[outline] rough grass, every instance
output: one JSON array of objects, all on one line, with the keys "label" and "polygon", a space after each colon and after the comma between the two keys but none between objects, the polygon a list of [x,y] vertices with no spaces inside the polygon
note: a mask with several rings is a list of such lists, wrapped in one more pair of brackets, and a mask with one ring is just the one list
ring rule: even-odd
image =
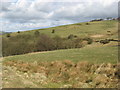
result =
[{"label": "rough grass", "polygon": [[[4,57],[3,62],[3,87],[6,88],[116,88],[118,84],[117,71],[117,66],[116,64],[118,60],[118,50],[117,43],[113,42],[110,43],[105,45],[98,43],[94,43],[90,45],[85,46],[84,48],[72,49],[64,50],[60,50],[41,52],[31,53],[22,55],[18,55],[14,56]],[[54,36],[59,35],[57,36],[65,37],[71,34],[73,34],[82,37],[88,37],[95,36],[95,37],[92,38],[98,39],[102,39],[111,38],[116,39],[118,38],[117,31],[117,21],[102,21],[98,22],[90,22],[89,21],[90,25],[86,25],[85,23],[80,23],[69,25],[67,25],[56,27],[44,29],[39,29],[40,33],[44,33],[50,35],[50,36]],[[28,35],[27,34],[33,35],[35,31],[36,30],[31,30],[33,31],[28,31],[19,33],[20,34]],[[111,31],[112,35],[108,35],[107,31]],[[11,35],[14,36],[14,35],[18,35],[18,33],[12,33]],[[55,34],[51,33],[54,28],[55,32]],[[101,36],[103,37],[97,37],[94,35]]]},{"label": "rough grass", "polygon": [[106,45],[101,44],[97,43],[93,43],[93,44],[87,46],[83,48],[72,49],[62,50],[48,51],[44,52],[32,53],[21,55],[12,56],[6,57],[5,56],[4,61],[14,60],[19,61],[17,60],[29,62],[29,61],[31,62],[36,61],[40,62],[43,61],[47,62],[45,61],[49,62],[47,61],[55,61],[70,60],[74,62],[82,61],[86,61],[96,63],[117,63],[118,59],[118,49],[117,44],[113,43],[110,43]]},{"label": "rough grass", "polygon": [[86,62],[78,62],[77,64],[68,60],[64,60],[66,61],[59,61],[45,62],[47,63],[41,62],[31,62],[31,63],[16,61],[11,61],[4,63],[3,72],[3,87],[6,88],[117,88],[118,84],[118,80],[116,72],[117,73],[118,73],[116,64],[94,64]]},{"label": "rough grass", "polygon": [[[90,25],[86,25],[86,23],[79,23],[68,25],[59,26],[50,28],[42,29],[38,29],[39,32],[42,33],[52,36],[57,36],[66,37],[70,35],[71,34],[78,35],[76,36],[83,37],[89,37],[93,35],[97,35],[95,34],[100,35],[98,34],[102,35],[101,34],[105,36],[100,38],[113,37],[115,38],[116,34],[115,33],[117,32],[118,28],[118,22],[115,20],[111,20],[113,21],[102,21],[94,22],[90,22],[89,21]],[[17,33],[10,34],[14,36],[15,35],[22,34],[26,35],[27,34],[33,35],[36,30],[32,30],[30,31],[26,31],[19,33],[15,32]],[[107,36],[108,32],[107,34],[107,31],[112,31],[110,32],[114,35],[110,36]],[[55,32],[56,33],[51,33],[54,28]]]}]

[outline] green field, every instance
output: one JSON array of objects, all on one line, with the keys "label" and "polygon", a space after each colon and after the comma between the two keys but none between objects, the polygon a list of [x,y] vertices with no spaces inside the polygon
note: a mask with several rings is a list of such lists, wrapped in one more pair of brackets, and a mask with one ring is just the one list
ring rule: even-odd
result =
[{"label": "green field", "polygon": [[47,62],[45,61],[55,61],[60,60],[58,61],[63,60],[70,60],[74,62],[83,61],[85,61],[97,63],[117,63],[118,57],[118,47],[113,44],[114,45],[107,44],[109,45],[93,44],[91,45],[89,45],[83,48],[75,49],[61,50],[49,51],[34,53],[27,54],[23,55],[19,55],[6,57],[4,58],[5,62],[7,60],[20,60],[25,61],[29,62],[28,61],[32,62],[36,61],[40,62],[43,61]]}]

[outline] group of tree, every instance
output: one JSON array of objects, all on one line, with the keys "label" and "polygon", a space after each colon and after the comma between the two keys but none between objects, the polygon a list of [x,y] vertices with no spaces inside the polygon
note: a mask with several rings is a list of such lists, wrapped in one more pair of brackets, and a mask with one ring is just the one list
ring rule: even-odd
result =
[{"label": "group of tree", "polygon": [[86,44],[90,44],[92,43],[92,39],[90,38],[81,38],[75,35],[69,34],[71,35],[67,35],[69,36],[65,38],[62,38],[58,36],[51,37],[47,35],[39,33],[39,31],[37,31],[33,34],[35,35],[28,35],[30,34],[25,35],[23,34],[19,34],[12,36],[12,35],[8,38],[3,38],[3,46],[2,44],[3,50],[3,56],[17,55],[22,54],[33,52],[49,51],[61,49],[67,49],[76,48],[80,48],[84,46],[82,42],[85,41],[89,42]]}]

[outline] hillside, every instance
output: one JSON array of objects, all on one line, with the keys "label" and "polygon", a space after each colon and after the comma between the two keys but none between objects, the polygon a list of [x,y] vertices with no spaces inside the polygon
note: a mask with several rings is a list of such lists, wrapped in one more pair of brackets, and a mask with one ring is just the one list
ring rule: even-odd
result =
[{"label": "hillside", "polygon": [[[43,61],[66,60],[79,61],[80,59],[84,61],[84,60],[92,62],[101,62],[101,63],[105,62],[109,62],[109,61],[114,63],[117,61],[111,61],[114,59],[116,60],[117,58],[117,47],[118,43],[117,42],[113,42],[111,41],[110,43],[105,45],[101,44],[98,42],[93,42],[93,44],[85,46],[84,48],[69,49],[69,48],[66,50],[62,49],[62,50],[51,51],[35,52],[29,54],[21,55],[7,57],[4,59],[12,60],[12,59],[16,60],[29,61],[34,61],[35,57],[36,59],[36,61]],[[28,31],[26,31],[18,33],[19,32],[11,33],[10,41],[11,40],[13,39],[14,41],[15,43],[19,41],[15,41],[16,40],[19,40],[19,38],[21,38],[20,40],[21,41],[22,40],[26,38],[16,37],[20,35],[26,36],[26,35],[30,35],[30,37],[28,36],[27,37],[29,40],[25,42],[31,43],[31,42],[35,43],[34,40],[38,38],[38,37],[34,39],[34,34],[37,30],[38,31],[41,33],[43,33],[49,35],[53,37],[57,35],[61,37],[67,37],[71,34],[76,35],[79,37],[89,37],[93,39],[93,41],[97,40],[108,39],[106,38],[118,40],[118,32],[117,28],[118,24],[116,20],[110,20],[106,21],[102,21],[88,22],[90,24],[86,25],[87,22],[74,24],[68,25],[66,25],[55,27],[43,29]],[[4,34],[3,37],[4,37],[3,39],[4,41],[4,38],[9,39]],[[56,33],[51,33],[54,28],[55,32]],[[18,38],[17,39],[14,40],[14,39],[14,38]],[[19,47],[20,49],[20,44]],[[66,53],[68,54],[63,54]],[[107,55],[108,53],[108,57]],[[95,58],[92,58],[93,57]],[[95,60],[92,60],[93,59]]]},{"label": "hillside", "polygon": [[112,43],[105,45],[103,45],[98,43],[94,43],[83,48],[78,49],[74,49],[60,50],[51,51],[37,52],[30,53],[28,54],[20,55],[5,57],[4,60],[7,61],[15,60],[18,61],[32,62],[36,61],[34,62],[46,62],[57,61],[70,60],[74,62],[85,61],[87,61],[93,63],[117,63],[118,57],[118,50],[117,43],[110,42]]},{"label": "hillside", "polygon": [[18,32],[3,35],[3,54],[6,54],[3,58],[3,80],[2,84],[4,88],[117,88],[118,86],[118,82],[119,72],[117,68],[118,56],[118,24],[116,20],[108,21],[100,21],[80,23],[74,24],[55,27],[43,29],[34,30],[30,31]]},{"label": "hillside", "polygon": [[[118,36],[117,37],[118,24],[117,20],[107,20],[105,21],[99,21],[89,22],[79,23],[68,25],[59,26],[50,28],[40,29],[37,30],[38,31],[41,33],[42,33],[52,36],[68,37],[71,34],[76,35],[80,37],[91,37],[96,39],[97,38],[117,38]],[[31,31],[24,31],[18,34],[30,35],[33,35],[36,30],[30,30]],[[16,33],[12,33],[11,35],[16,36],[14,35],[18,35],[17,31]],[[54,31],[55,29],[55,33],[51,33],[53,29]],[[112,32],[111,33],[111,34],[110,36],[108,31]],[[86,23],[89,23],[89,25],[86,25]]]},{"label": "hillside", "polygon": [[12,87],[19,88],[68,88],[117,88],[118,86],[118,78],[116,73],[119,73],[117,69],[118,55],[118,50],[117,43],[111,42],[111,43],[104,45],[98,43],[94,43],[83,48],[77,49],[60,50],[52,51],[37,52],[21,55],[12,56],[4,57],[3,68],[3,87],[10,88],[14,88]]}]

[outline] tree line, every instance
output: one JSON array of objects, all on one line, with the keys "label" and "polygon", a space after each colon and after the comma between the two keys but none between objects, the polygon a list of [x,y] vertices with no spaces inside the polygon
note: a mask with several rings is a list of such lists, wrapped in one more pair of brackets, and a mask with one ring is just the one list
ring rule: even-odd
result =
[{"label": "tree line", "polygon": [[2,46],[3,56],[19,55],[22,54],[34,52],[49,51],[61,49],[67,49],[76,48],[80,48],[84,46],[85,45],[84,41],[88,42],[85,44],[91,44],[93,42],[92,39],[87,37],[88,38],[81,38],[77,36],[72,34],[68,35],[68,37],[64,38],[63,38],[59,36],[50,37],[50,36],[44,34],[40,34],[39,31],[35,31],[33,35],[25,34],[18,34],[13,36],[9,34],[10,35],[6,35],[6,37],[3,37],[2,44],[3,44]]}]

